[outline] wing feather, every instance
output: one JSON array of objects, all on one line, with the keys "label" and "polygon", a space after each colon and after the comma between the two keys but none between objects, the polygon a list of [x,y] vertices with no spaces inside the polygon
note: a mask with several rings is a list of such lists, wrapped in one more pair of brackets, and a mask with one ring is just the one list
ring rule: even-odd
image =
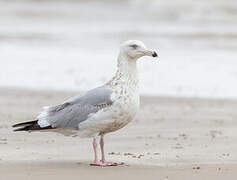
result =
[{"label": "wing feather", "polygon": [[84,95],[80,96],[70,99],[59,105],[46,107],[40,114],[38,117],[38,124],[42,127],[51,126],[54,128],[78,128],[78,124],[86,120],[87,119],[89,114],[94,113],[95,113],[100,110],[111,105],[112,105],[111,95],[113,91],[110,88],[106,86],[102,86],[89,91]]}]

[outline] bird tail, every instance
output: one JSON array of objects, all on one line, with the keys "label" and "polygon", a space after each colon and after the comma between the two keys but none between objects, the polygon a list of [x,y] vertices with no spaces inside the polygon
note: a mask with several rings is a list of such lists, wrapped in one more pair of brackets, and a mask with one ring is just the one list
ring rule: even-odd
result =
[{"label": "bird tail", "polygon": [[39,126],[37,122],[39,121],[37,120],[33,121],[31,121],[15,124],[12,126],[14,128],[19,127],[19,128],[12,130],[15,131],[32,131],[39,130],[54,129],[50,126],[42,127]]}]

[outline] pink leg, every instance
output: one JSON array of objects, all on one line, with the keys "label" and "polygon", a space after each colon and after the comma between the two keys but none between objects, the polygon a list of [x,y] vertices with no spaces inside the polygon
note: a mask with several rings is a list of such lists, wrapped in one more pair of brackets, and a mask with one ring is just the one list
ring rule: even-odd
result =
[{"label": "pink leg", "polygon": [[100,143],[100,145],[102,157],[101,161],[98,161],[97,154],[97,143],[95,137],[93,140],[94,157],[94,162],[90,165],[95,166],[115,166],[125,164],[123,163],[112,162],[108,162],[105,160],[104,147],[104,143],[103,136],[101,136]]},{"label": "pink leg", "polygon": [[105,160],[104,147],[104,141],[103,136],[101,136],[100,141],[101,154],[102,156],[101,162],[103,163],[107,160]]},{"label": "pink leg", "polygon": [[102,156],[101,163],[105,165],[103,166],[115,166],[124,164],[125,163],[117,162],[108,162],[105,160],[104,147],[104,142],[103,135],[101,135],[100,142],[101,154]]},{"label": "pink leg", "polygon": [[97,152],[97,143],[95,138],[93,138],[93,143],[94,157],[94,164],[97,164],[98,163]]}]

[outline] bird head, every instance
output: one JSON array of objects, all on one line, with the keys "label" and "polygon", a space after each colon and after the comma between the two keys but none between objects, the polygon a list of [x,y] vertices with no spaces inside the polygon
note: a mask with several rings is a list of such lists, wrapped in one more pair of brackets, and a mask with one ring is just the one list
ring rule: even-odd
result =
[{"label": "bird head", "polygon": [[130,59],[136,60],[141,57],[146,56],[158,57],[157,53],[155,51],[147,49],[143,42],[136,40],[129,40],[121,44],[120,48],[120,52],[124,55],[128,57]]}]

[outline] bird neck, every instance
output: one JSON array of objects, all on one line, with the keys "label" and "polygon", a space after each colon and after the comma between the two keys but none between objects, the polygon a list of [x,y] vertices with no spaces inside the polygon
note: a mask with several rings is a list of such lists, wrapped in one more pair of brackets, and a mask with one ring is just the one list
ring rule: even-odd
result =
[{"label": "bird neck", "polygon": [[131,59],[127,56],[122,53],[120,53],[118,57],[117,64],[117,71],[115,75],[112,79],[108,84],[113,85],[111,86],[119,85],[123,85],[136,86],[137,88],[138,84],[138,75],[136,63],[136,59]]}]

